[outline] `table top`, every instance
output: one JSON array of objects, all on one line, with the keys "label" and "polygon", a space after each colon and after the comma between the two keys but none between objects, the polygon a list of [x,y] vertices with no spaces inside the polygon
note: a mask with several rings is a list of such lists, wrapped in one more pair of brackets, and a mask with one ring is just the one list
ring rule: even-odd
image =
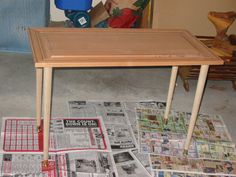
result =
[{"label": "table top", "polygon": [[223,64],[223,60],[210,52],[208,48],[186,30],[169,30],[147,29],[99,29],[91,28],[87,29],[69,28],[32,28],[28,31],[35,63],[35,67],[130,67],[153,66],[172,66],[195,65],[218,65]]}]

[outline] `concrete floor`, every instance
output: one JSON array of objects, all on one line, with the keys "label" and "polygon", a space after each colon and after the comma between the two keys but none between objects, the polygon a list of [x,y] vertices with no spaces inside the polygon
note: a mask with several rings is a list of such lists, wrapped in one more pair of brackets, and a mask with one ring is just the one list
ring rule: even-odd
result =
[{"label": "concrete floor", "polygon": [[[118,100],[122,101],[147,100],[166,100],[170,74],[170,68],[155,68],[148,69],[144,69],[80,69],[82,70],[75,69],[71,70],[65,69],[58,69],[54,70],[54,82],[52,112],[53,117],[64,117],[68,115],[67,101],[72,100]],[[35,70],[31,54],[24,54],[6,53],[0,52],[0,117],[35,117]],[[236,128],[236,91],[233,90],[231,82],[225,81],[208,81],[207,84],[200,112],[210,114],[218,114],[222,116],[233,138],[236,143],[236,131],[233,130]],[[185,92],[182,86],[182,81],[178,78],[173,104],[173,109],[181,111],[191,111],[197,81],[190,81],[190,92]]]}]

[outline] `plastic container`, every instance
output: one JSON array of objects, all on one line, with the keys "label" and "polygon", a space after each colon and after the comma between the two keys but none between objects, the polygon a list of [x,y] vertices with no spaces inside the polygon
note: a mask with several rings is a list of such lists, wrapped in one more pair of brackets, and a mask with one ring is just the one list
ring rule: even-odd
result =
[{"label": "plastic container", "polygon": [[62,10],[73,10],[86,11],[90,9],[91,9],[92,5],[92,0],[55,0],[55,3],[56,7]]},{"label": "plastic container", "polygon": [[1,36],[0,39],[0,51],[12,51],[29,52],[31,51],[28,38],[27,29],[30,27],[43,27],[48,25],[50,18],[50,0],[1,0],[0,5],[0,32]]}]

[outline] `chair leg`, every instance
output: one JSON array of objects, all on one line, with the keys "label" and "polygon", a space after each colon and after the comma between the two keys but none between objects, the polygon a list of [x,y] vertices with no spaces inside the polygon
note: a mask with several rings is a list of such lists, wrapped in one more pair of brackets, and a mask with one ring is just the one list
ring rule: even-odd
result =
[{"label": "chair leg", "polygon": [[185,90],[185,91],[189,92],[190,88],[189,87],[189,83],[187,79],[185,80],[183,80],[183,86]]}]

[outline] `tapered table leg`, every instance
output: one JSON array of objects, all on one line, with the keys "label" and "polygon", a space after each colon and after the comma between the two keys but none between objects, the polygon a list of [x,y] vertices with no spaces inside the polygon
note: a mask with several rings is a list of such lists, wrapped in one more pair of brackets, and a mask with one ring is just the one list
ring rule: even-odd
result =
[{"label": "tapered table leg", "polygon": [[201,67],[199,76],[198,81],[197,87],[194,100],[192,111],[189,125],[188,130],[187,137],[184,148],[184,154],[188,154],[188,150],[190,145],[193,132],[195,124],[197,119],[200,106],[202,98],[205,85],[206,80],[209,67],[209,65],[202,65]]},{"label": "tapered table leg", "polygon": [[36,68],[36,125],[38,129],[38,132],[41,132],[42,128],[41,125],[41,121],[42,105],[42,87],[43,83],[42,85],[43,79],[43,69],[41,68]]},{"label": "tapered table leg", "polygon": [[44,119],[43,136],[43,155],[44,165],[48,165],[49,149],[49,129],[51,113],[51,100],[52,76],[52,68],[48,67],[49,68],[44,68],[44,108]]},{"label": "tapered table leg", "polygon": [[165,112],[164,117],[164,122],[167,123],[168,119],[169,111],[170,113],[171,105],[172,101],[175,87],[178,70],[178,67],[177,66],[173,66],[172,68],[170,81],[168,94],[167,99],[167,103]]}]

